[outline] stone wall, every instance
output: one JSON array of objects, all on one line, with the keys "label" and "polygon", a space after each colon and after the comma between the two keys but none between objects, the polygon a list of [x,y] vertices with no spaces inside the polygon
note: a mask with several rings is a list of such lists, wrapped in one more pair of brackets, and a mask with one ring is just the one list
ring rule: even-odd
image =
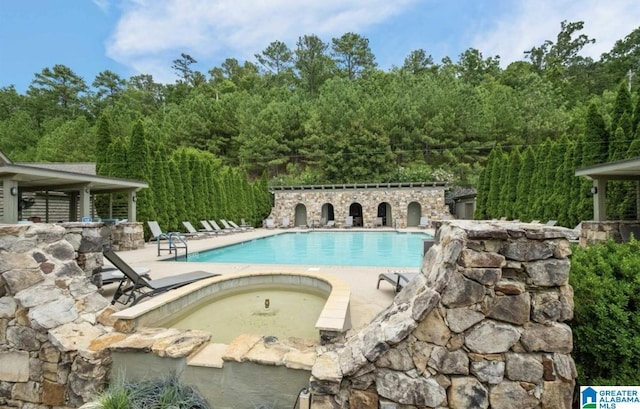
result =
[{"label": "stone wall", "polygon": [[139,222],[122,222],[115,224],[107,224],[110,230],[110,246],[115,251],[126,251],[139,249],[145,247],[143,224]]},{"label": "stone wall", "polygon": [[[434,245],[426,253],[421,273],[398,294],[391,305],[360,331],[335,344],[319,346],[311,371],[312,408],[499,408],[570,408],[577,373],[570,354],[573,348],[571,329],[564,323],[573,316],[573,293],[568,283],[570,247],[567,239],[573,232],[565,228],[503,222],[447,221],[439,228]],[[76,234],[57,224],[0,225],[0,408],[53,408],[76,407],[95,398],[107,383],[112,362],[111,351],[139,351],[173,359],[192,356],[209,338],[199,331],[145,330],[126,335],[113,329],[112,308],[76,262]]]},{"label": "stone wall", "polygon": [[636,240],[640,239],[640,226],[637,221],[585,221],[581,223],[581,232],[579,241],[581,246],[587,246],[610,240],[621,242],[629,241],[629,238],[632,233]]},{"label": "stone wall", "polygon": [[420,274],[396,296],[391,306],[381,313],[363,330],[351,336],[343,343],[323,347],[312,370],[311,389],[313,396],[312,408],[463,408],[570,408],[577,373],[570,353],[573,349],[571,328],[564,323],[573,316],[573,294],[568,282],[570,266],[569,229],[537,225],[484,222],[454,221],[444,223],[436,235],[436,242],[426,254]]},{"label": "stone wall", "polygon": [[[378,206],[386,202],[390,208],[390,214],[387,214],[386,226],[390,226],[404,228],[410,225],[417,226],[422,215],[434,220],[451,218],[448,208],[445,204],[445,186],[440,184],[432,186],[394,187],[327,187],[320,189],[306,188],[302,187],[292,190],[275,190],[274,206],[270,215],[278,224],[284,217],[288,217],[292,224],[296,219],[296,206],[304,205],[306,212],[306,225],[321,225],[323,216],[322,207],[326,204],[332,204],[334,212],[334,219],[340,226],[349,214],[350,207],[354,202],[362,205],[362,227],[375,227],[378,214]],[[409,206],[413,202],[419,213],[410,215]]]},{"label": "stone wall", "polygon": [[108,351],[92,352],[87,349],[89,341],[108,331],[100,322],[104,318],[101,313],[109,303],[102,297],[76,262],[76,250],[69,240],[80,243],[77,236],[83,236],[81,231],[68,233],[63,226],[37,223],[28,225],[0,225],[0,408],[43,408],[76,407],[94,397],[106,382],[109,365]]}]

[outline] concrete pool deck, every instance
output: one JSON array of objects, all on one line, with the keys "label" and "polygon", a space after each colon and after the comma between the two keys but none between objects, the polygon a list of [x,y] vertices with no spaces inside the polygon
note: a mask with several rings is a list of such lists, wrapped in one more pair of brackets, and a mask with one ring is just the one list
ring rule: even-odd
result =
[{"label": "concrete pool deck", "polygon": [[[398,267],[376,267],[344,266],[266,264],[232,263],[193,263],[177,261],[162,261],[172,257],[165,250],[160,257],[157,253],[157,243],[145,243],[145,248],[137,250],[118,252],[121,258],[133,267],[147,267],[151,270],[150,275],[152,279],[156,279],[190,271],[201,270],[224,275],[230,275],[260,272],[296,272],[303,273],[310,272],[335,276],[345,281],[351,288],[351,318],[353,329],[360,329],[372,320],[378,313],[391,304],[395,294],[393,286],[381,283],[380,289],[376,289],[379,274],[392,270],[398,270]],[[188,240],[189,254],[197,252],[286,232],[307,230],[298,228],[282,229],[268,229],[260,228],[249,231],[197,239],[193,238]],[[117,284],[105,285],[103,295],[110,300]],[[408,228],[400,231],[434,234],[433,229]],[[394,231],[390,228],[366,229],[355,228],[348,231]],[[316,229],[332,231],[340,235],[340,229]],[[123,307],[117,303],[116,307]]]}]

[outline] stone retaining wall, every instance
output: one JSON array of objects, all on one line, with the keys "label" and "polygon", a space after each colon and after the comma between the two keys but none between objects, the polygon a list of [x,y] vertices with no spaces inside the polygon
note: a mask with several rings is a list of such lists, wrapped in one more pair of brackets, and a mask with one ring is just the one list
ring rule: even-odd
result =
[{"label": "stone retaining wall", "polygon": [[312,370],[311,389],[314,409],[335,408],[497,408],[570,408],[577,374],[571,354],[573,348],[571,327],[563,323],[573,317],[573,292],[568,283],[570,265],[569,229],[536,225],[455,221],[444,223],[437,233],[435,245],[426,253],[420,274],[396,296],[391,306],[381,313],[363,330],[347,339],[343,344],[324,347]]},{"label": "stone retaining wall", "polygon": [[[573,292],[568,284],[570,247],[566,237],[572,233],[568,229],[526,224],[453,221],[444,223],[437,232],[436,241],[425,256],[422,272],[395,297],[394,302],[364,329],[335,344],[319,346],[311,371],[312,408],[492,408],[570,408],[577,370],[570,355],[573,347],[571,329],[564,323],[573,316]],[[191,356],[208,341],[208,335],[199,331],[143,330],[129,335],[113,330],[113,309],[76,262],[75,235],[59,225],[33,224],[0,226],[0,408],[54,408],[77,407],[93,399],[107,383],[111,366],[111,351],[132,351],[151,353],[161,357],[180,358]]]}]

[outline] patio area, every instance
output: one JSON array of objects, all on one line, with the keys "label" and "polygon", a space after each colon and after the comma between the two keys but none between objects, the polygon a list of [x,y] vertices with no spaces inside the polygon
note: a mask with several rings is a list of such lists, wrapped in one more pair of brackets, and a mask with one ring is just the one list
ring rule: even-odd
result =
[{"label": "patio area", "polygon": [[[304,265],[229,263],[193,263],[170,260],[162,261],[173,257],[165,252],[159,258],[157,254],[157,246],[155,242],[145,244],[144,248],[136,250],[118,252],[121,258],[133,267],[150,267],[150,277],[155,279],[196,270],[201,270],[224,275],[233,275],[260,272],[297,272],[301,273],[310,272],[324,274],[337,277],[347,282],[351,289],[351,317],[354,330],[360,329],[368,323],[382,310],[390,305],[395,295],[394,288],[389,285],[381,284],[380,289],[376,289],[378,275],[397,268],[389,267],[331,266],[321,265]],[[188,240],[190,254],[245,241],[257,239],[285,232],[299,230],[294,228],[285,230],[259,229],[233,234]],[[104,287],[103,295],[110,300],[117,285],[109,284]],[[415,229],[402,230],[434,234],[433,230]],[[379,229],[378,231],[393,231],[390,229]],[[363,229],[364,232],[372,229]]]}]

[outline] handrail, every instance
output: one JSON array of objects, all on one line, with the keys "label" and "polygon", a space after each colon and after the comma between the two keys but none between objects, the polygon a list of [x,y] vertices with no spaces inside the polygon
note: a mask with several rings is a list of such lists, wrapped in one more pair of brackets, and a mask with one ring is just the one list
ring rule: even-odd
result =
[{"label": "handrail", "polygon": [[[175,253],[174,256],[176,261],[178,257],[178,248],[184,248],[185,250],[185,261],[188,257],[188,246],[186,241],[182,235],[179,234],[181,233],[176,232],[172,232],[168,234],[169,250],[170,254],[171,252],[171,248],[175,249]],[[182,244],[184,246],[178,246],[174,241],[174,239],[178,239]]]}]

